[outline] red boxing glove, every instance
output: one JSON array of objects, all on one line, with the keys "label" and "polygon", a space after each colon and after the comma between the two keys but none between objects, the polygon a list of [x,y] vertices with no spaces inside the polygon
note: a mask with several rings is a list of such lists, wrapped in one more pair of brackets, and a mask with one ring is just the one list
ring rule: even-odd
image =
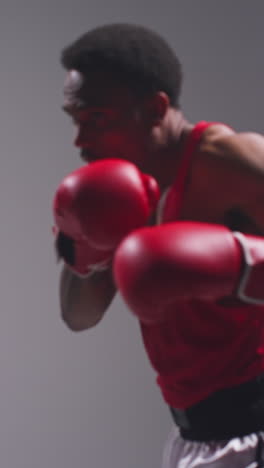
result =
[{"label": "red boxing glove", "polygon": [[230,296],[234,296],[247,303],[256,304],[264,304],[264,239],[260,237],[234,233],[224,226],[189,222],[175,222],[154,227],[144,228],[137,231],[128,236],[119,246],[114,256],[114,276],[118,288],[130,308],[143,322],[154,323],[163,319],[167,307],[176,304],[178,300],[200,299],[207,300],[215,300]]},{"label": "red boxing glove", "polygon": [[76,170],[64,178],[57,190],[54,199],[53,206],[55,222],[59,232],[74,242],[77,251],[75,257],[74,265],[69,265],[82,275],[84,270],[90,271],[84,256],[87,256],[87,261],[91,257],[95,260],[99,257],[99,264],[104,263],[104,258],[109,261],[116,247],[125,236],[133,230],[145,225],[156,206],[160,195],[159,187],[152,177],[140,172],[136,166],[128,161],[116,159],[107,159],[91,163]]},{"label": "red boxing glove", "polygon": [[92,247],[85,241],[78,239],[73,239],[60,231],[55,226],[54,233],[56,236],[56,241],[55,246],[58,257],[63,259],[70,269],[79,276],[86,277],[96,272],[103,271],[109,268],[112,258],[112,251],[99,251]]}]

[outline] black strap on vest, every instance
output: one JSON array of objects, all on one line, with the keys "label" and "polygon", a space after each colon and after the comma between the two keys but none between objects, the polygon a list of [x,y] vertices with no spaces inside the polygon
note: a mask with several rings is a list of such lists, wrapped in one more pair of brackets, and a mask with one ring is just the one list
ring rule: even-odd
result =
[{"label": "black strap on vest", "polygon": [[241,437],[250,433],[264,431],[264,374],[262,374],[254,379],[235,387],[218,391],[206,399],[184,410],[174,408],[170,408],[174,421],[178,427],[183,438],[188,440],[201,441],[226,440],[235,437]]}]

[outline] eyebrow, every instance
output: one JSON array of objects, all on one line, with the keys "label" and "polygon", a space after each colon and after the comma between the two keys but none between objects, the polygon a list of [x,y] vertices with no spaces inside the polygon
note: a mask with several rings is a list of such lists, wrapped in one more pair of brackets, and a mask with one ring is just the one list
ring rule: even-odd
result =
[{"label": "eyebrow", "polygon": [[66,113],[66,114],[71,116],[72,114],[85,111],[87,109],[87,105],[83,106],[69,105],[62,105],[61,107],[62,111]]},{"label": "eyebrow", "polygon": [[94,112],[102,112],[105,111],[110,112],[114,111],[110,108],[106,106],[99,105],[95,106],[89,106],[88,104],[84,106],[78,106],[80,107],[74,106],[70,106],[64,105],[61,107],[64,112],[69,115],[71,115],[74,113],[78,113],[82,114]]}]

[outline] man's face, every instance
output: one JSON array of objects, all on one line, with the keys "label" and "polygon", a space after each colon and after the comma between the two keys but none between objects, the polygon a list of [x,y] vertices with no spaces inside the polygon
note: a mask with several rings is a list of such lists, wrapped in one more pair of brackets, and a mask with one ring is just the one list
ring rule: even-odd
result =
[{"label": "man's face", "polygon": [[146,146],[150,133],[142,114],[142,106],[129,89],[116,83],[113,77],[100,74],[92,74],[86,81],[79,72],[73,70],[67,73],[64,88],[64,100],[63,109],[72,119],[77,131],[74,144],[79,148],[82,159],[88,162],[106,158],[122,158],[133,162],[143,169],[146,156]]}]

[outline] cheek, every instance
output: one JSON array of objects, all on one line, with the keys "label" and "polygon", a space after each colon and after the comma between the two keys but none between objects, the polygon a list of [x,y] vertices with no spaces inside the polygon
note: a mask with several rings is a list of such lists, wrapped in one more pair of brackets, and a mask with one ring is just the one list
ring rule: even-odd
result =
[{"label": "cheek", "polygon": [[106,134],[104,140],[110,147],[118,149],[119,148],[124,148],[129,145],[129,140],[126,135],[123,134],[118,132],[112,132],[107,135]]},{"label": "cheek", "polygon": [[101,140],[101,144],[116,152],[124,157],[136,157],[136,153],[142,153],[143,144],[142,140],[138,135],[134,135],[120,132],[109,132],[109,133],[104,135],[104,136]]}]

